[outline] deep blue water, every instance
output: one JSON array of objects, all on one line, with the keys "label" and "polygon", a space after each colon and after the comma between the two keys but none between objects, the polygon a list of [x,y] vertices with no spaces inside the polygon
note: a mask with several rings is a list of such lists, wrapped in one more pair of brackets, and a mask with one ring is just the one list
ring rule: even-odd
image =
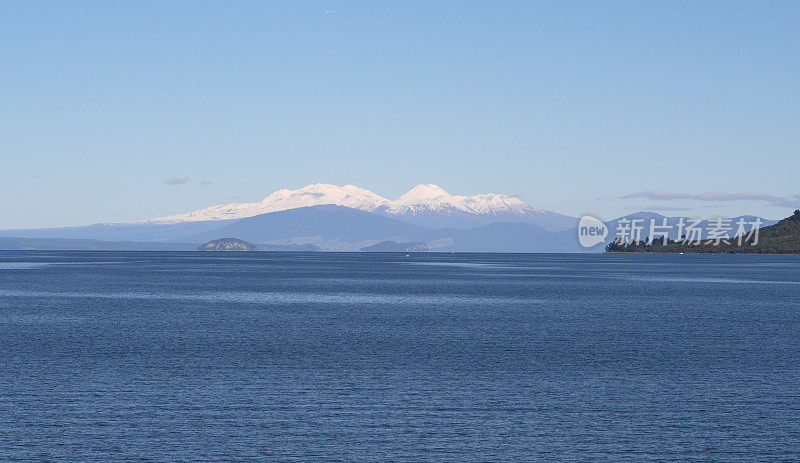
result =
[{"label": "deep blue water", "polygon": [[536,255],[264,253],[150,253],[0,252],[0,461],[313,461],[553,461],[800,461],[800,256]]}]

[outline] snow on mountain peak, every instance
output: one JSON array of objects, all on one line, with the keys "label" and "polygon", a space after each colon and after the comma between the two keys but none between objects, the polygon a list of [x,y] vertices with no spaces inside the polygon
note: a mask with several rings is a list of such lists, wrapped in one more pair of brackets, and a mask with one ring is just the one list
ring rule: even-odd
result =
[{"label": "snow on mountain peak", "polygon": [[416,214],[428,211],[438,212],[447,210],[454,211],[470,212],[463,201],[464,197],[460,197],[451,195],[441,188],[436,185],[430,184],[420,184],[388,205],[386,212],[393,215],[406,214]]},{"label": "snow on mountain peak", "polygon": [[406,204],[411,205],[420,203],[429,200],[443,198],[451,198],[451,195],[439,186],[432,184],[419,184],[393,202],[396,204]]},{"label": "snow on mountain peak", "polygon": [[259,202],[245,203],[237,203],[214,206],[187,213],[145,220],[138,223],[173,223],[244,218],[267,213],[312,206],[332,204],[367,211],[372,211],[390,201],[369,191],[350,185],[342,187],[328,184],[318,183],[296,190],[282,189],[274,192]]},{"label": "snow on mountain peak", "polygon": [[448,211],[452,212],[457,211],[473,214],[499,214],[503,213],[522,214],[529,212],[540,212],[541,210],[529,206],[517,198],[511,196],[495,194],[484,194],[469,196],[451,195],[437,185],[429,184],[420,184],[390,204],[387,211],[391,214],[416,214],[428,211]]},{"label": "snow on mountain peak", "polygon": [[339,186],[328,184],[319,183],[310,185],[297,190],[281,189],[263,199],[260,204],[268,205],[275,204],[279,207],[290,206],[294,204],[299,204],[293,207],[285,207],[288,209],[307,206],[327,204],[332,204],[359,209],[371,210],[389,201],[369,191],[352,185]]},{"label": "snow on mountain peak", "polygon": [[259,202],[217,205],[187,213],[144,220],[136,223],[160,224],[245,218],[266,213],[275,212],[303,207],[332,204],[370,212],[380,212],[389,215],[419,214],[429,212],[451,213],[456,212],[471,214],[507,214],[522,215],[533,212],[544,212],[540,209],[531,207],[515,197],[495,194],[485,194],[470,196],[451,195],[437,185],[431,184],[419,184],[393,202],[368,190],[351,185],[340,186],[318,183],[295,190],[283,189],[274,192]]}]

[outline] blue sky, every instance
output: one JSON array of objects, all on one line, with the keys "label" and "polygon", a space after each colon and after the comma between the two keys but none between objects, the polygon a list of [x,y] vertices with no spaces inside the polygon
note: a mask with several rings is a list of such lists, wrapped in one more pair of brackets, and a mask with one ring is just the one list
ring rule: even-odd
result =
[{"label": "blue sky", "polygon": [[0,195],[0,228],[60,226],[138,219],[177,213],[224,202],[258,200],[280,187],[297,188],[312,183],[355,184],[392,199],[419,183],[436,183],[453,194],[505,193],[518,195],[529,204],[573,215],[592,213],[608,218],[639,210],[698,216],[750,213],[778,219],[800,204],[798,180],[800,150],[800,2],[349,2],[334,0],[323,2],[0,2]]}]

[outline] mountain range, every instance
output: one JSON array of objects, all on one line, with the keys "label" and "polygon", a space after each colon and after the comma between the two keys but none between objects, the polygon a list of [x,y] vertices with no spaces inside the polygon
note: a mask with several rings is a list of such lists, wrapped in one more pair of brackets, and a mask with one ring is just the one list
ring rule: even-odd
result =
[{"label": "mountain range", "polygon": [[370,191],[351,185],[340,186],[318,183],[296,190],[280,189],[257,202],[217,205],[185,213],[143,220],[135,223],[142,224],[168,224],[239,219],[275,212],[321,205],[335,205],[390,217],[428,227],[447,227],[466,228],[496,222],[515,222],[530,223],[552,230],[564,229],[574,225],[574,218],[528,205],[516,197],[498,194],[482,194],[469,196],[451,195],[437,185],[421,183],[395,200],[389,200]]},{"label": "mountain range", "polygon": [[[388,249],[387,245],[372,247],[389,240],[405,250],[404,243],[437,251],[480,252],[602,252],[606,244],[612,240],[619,218],[605,223],[610,233],[605,243],[587,249],[580,246],[577,239],[577,219],[528,205],[516,197],[497,194],[482,194],[470,196],[451,195],[436,185],[421,184],[395,200],[388,200],[367,190],[349,185],[341,187],[327,184],[315,184],[296,190],[278,190],[259,202],[219,205],[181,214],[126,223],[97,224],[80,227],[0,231],[0,249],[136,249],[179,250],[196,249],[196,245],[223,238],[235,238],[256,244],[262,250],[303,250],[348,251]],[[665,217],[654,213],[640,212],[623,218],[667,220],[670,224],[678,223],[679,217]],[[762,219],[764,225],[771,225],[774,221]]]}]

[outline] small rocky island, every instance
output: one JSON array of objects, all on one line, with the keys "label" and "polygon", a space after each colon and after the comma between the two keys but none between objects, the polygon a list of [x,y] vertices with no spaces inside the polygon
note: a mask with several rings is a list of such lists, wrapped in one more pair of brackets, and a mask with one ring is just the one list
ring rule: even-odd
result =
[{"label": "small rocky island", "polygon": [[258,249],[255,245],[236,238],[223,238],[211,241],[199,247],[198,250],[203,251],[257,251]]}]

